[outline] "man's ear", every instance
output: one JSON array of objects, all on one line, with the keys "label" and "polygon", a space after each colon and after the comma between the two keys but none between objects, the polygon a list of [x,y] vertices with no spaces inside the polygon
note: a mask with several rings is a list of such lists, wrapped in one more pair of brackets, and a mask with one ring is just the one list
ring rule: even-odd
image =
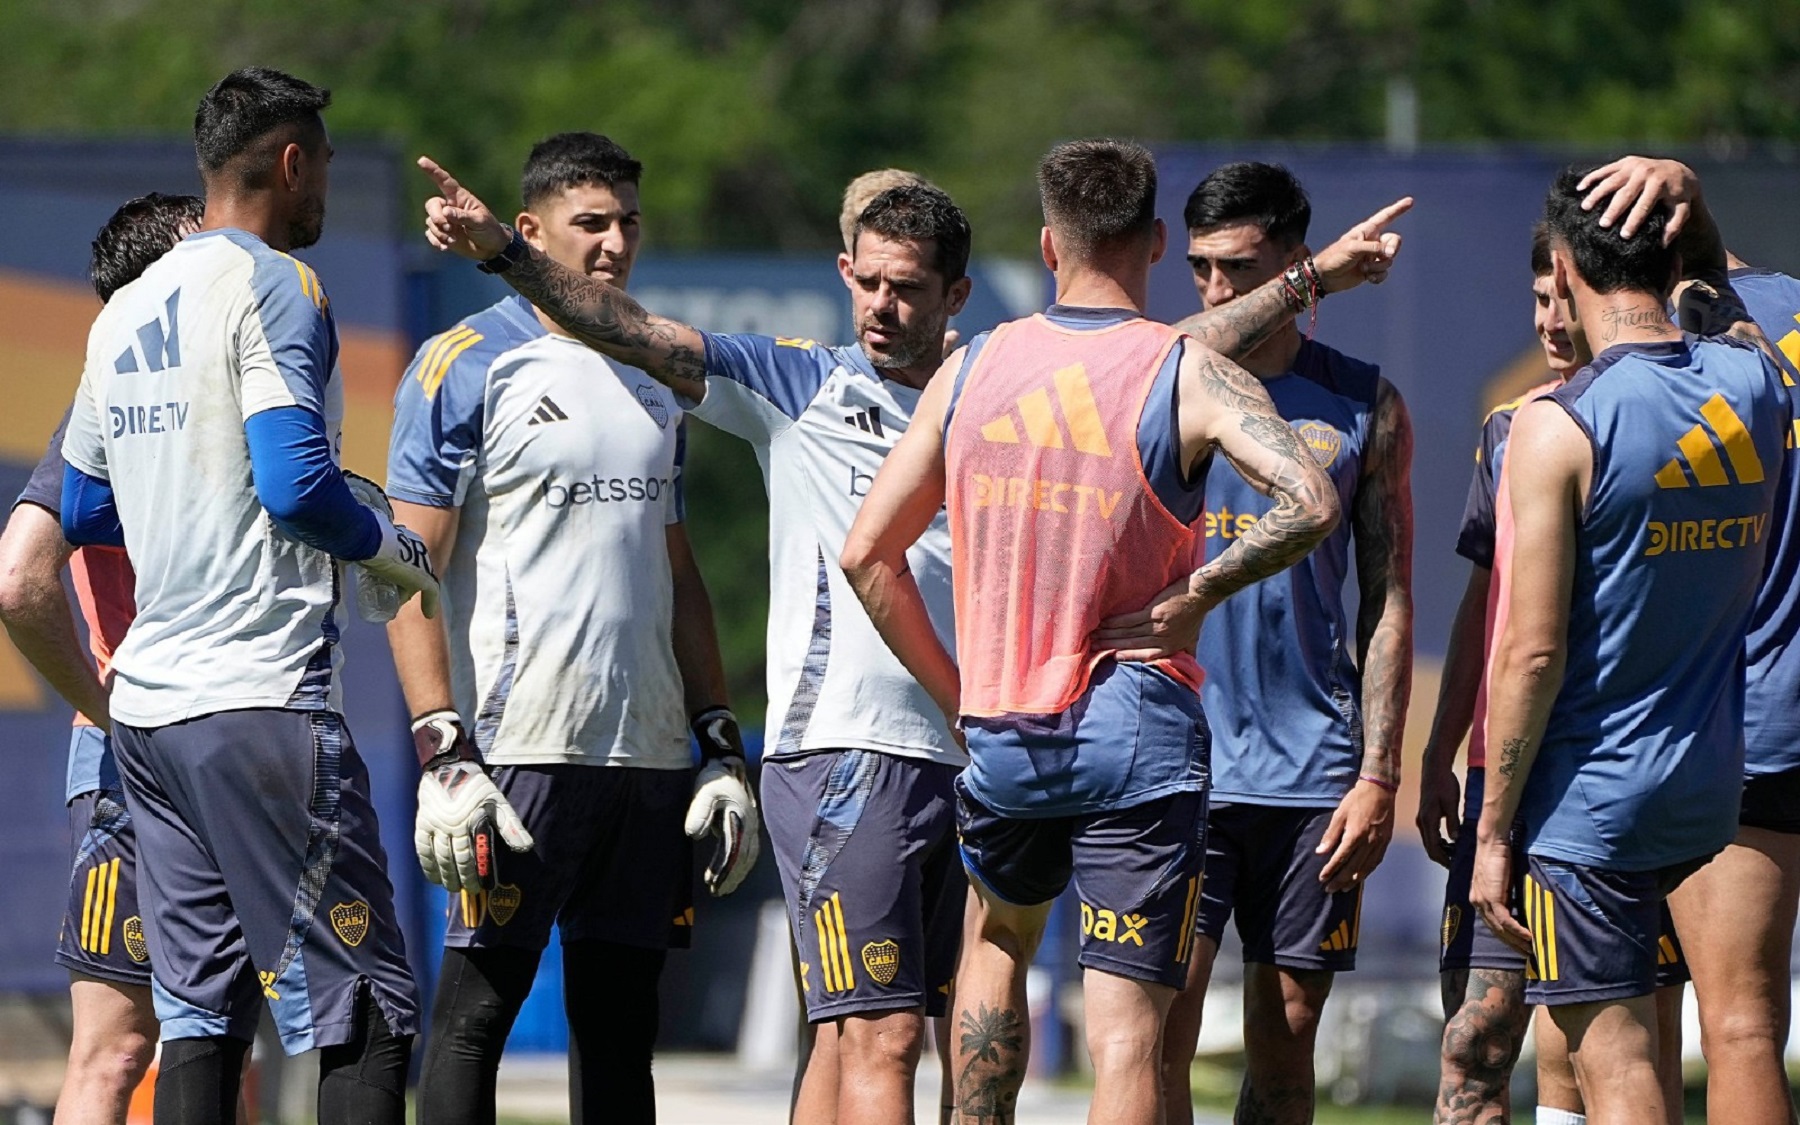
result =
[{"label": "man's ear", "polygon": [[963,309],[972,291],[972,279],[965,276],[952,283],[949,288],[946,305],[947,315],[954,316],[959,314]]},{"label": "man's ear", "polygon": [[1166,253],[1168,242],[1168,231],[1166,223],[1160,217],[1154,221],[1151,260],[1153,265],[1161,260]]},{"label": "man's ear", "polygon": [[854,288],[854,260],[851,254],[847,252],[840,252],[837,258],[837,265],[840,276],[847,288]]},{"label": "man's ear", "polygon": [[1040,251],[1041,259],[1049,270],[1054,274],[1058,266],[1058,256],[1051,228],[1046,225],[1040,231]]},{"label": "man's ear", "polygon": [[532,212],[522,210],[515,219],[515,228],[521,237],[528,243],[539,250],[548,252],[544,242],[544,233],[542,220]]},{"label": "man's ear", "polygon": [[281,178],[280,186],[291,192],[300,190],[304,182],[306,157],[305,151],[300,144],[291,142],[283,146],[278,159],[278,166]]}]

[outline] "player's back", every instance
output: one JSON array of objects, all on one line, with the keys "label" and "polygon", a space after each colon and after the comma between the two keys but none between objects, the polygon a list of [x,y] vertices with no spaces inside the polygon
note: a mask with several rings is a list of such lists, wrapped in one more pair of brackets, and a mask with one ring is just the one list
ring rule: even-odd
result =
[{"label": "player's back", "polygon": [[342,412],[341,383],[335,378],[336,338],[326,298],[310,268],[241,231],[223,230],[190,237],[112,298],[91,331],[85,373],[64,452],[73,468],[110,481],[136,575],[137,615],[114,657],[113,715],[130,725],[157,726],[216,711],[253,707],[336,707],[334,652],[340,628],[338,575],[332,558],[279,532],[257,498],[244,420],[266,409],[301,405],[322,415],[335,450]]},{"label": "player's back", "polygon": [[[1138,317],[1086,328],[1077,311],[1054,318],[1040,315],[1002,325],[987,338],[961,378],[946,438],[949,522],[952,536],[957,638],[964,715],[1055,714],[1085,693],[1093,669],[1107,656],[1090,639],[1101,618],[1141,607],[1191,568],[1195,535],[1161,501],[1147,479],[1137,429],[1153,384],[1183,337],[1171,328]],[[1154,664],[1192,688],[1202,677],[1190,652]]]},{"label": "player's back", "polygon": [[[1757,598],[1746,643],[1748,667],[1745,717],[1746,773],[1753,776],[1778,773],[1800,768],[1800,706],[1800,646],[1792,643],[1800,630],[1800,463],[1791,451],[1781,474],[1769,542],[1765,578]],[[1752,317],[1777,350],[1783,383],[1800,414],[1800,280],[1778,272],[1756,269],[1733,270],[1730,280]],[[1799,426],[1786,443],[1792,451],[1800,437]]]},{"label": "player's back", "polygon": [[[1587,504],[1578,521],[1567,640],[1567,668],[1524,803],[1532,854],[1620,870],[1650,870],[1708,855],[1732,839],[1741,785],[1744,633],[1762,569],[1791,408],[1773,367],[1759,351],[1732,339],[1684,337],[1674,342],[1615,346],[1549,396],[1574,418],[1593,447],[1593,472]],[[1510,567],[1533,565],[1516,540]]]}]

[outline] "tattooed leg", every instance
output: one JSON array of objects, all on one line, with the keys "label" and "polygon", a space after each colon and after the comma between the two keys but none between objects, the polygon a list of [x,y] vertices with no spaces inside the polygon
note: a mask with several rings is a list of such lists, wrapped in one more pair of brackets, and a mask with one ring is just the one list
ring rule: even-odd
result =
[{"label": "tattooed leg", "polygon": [[1028,1009],[1025,992],[1026,974],[1048,915],[1050,903],[1026,908],[1005,904],[976,888],[971,895],[955,989],[956,1027],[952,1031],[955,1048],[956,1098],[961,1125],[1013,1125],[1017,1102],[1029,1052]]},{"label": "tattooed leg", "polygon": [[1504,1125],[1510,1118],[1509,1082],[1529,1023],[1529,1010],[1524,1000],[1524,974],[1520,972],[1477,968],[1467,972],[1467,986],[1462,1003],[1449,1020],[1442,1040],[1440,1089],[1434,1121],[1439,1125]]},{"label": "tattooed leg", "polygon": [[1272,965],[1252,963],[1246,966],[1245,994],[1246,1071],[1235,1118],[1238,1125],[1307,1125],[1312,1121],[1315,1101],[1313,1059],[1317,1026],[1335,974],[1329,972],[1282,969]]},{"label": "tattooed leg", "polygon": [[1091,968],[1083,972],[1087,1043],[1096,1078],[1089,1116],[1090,1125],[1103,1121],[1109,1125],[1158,1125],[1162,1121],[1161,1066],[1163,1028],[1176,990],[1169,986],[1136,980]]}]

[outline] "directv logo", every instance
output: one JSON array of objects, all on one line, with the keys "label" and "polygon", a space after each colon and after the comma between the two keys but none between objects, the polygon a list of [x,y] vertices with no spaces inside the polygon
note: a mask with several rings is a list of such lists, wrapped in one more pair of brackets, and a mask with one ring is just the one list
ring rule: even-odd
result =
[{"label": "directv logo", "polygon": [[567,420],[567,414],[547,395],[541,398],[531,418],[527,424],[532,425],[546,424],[558,421]]}]

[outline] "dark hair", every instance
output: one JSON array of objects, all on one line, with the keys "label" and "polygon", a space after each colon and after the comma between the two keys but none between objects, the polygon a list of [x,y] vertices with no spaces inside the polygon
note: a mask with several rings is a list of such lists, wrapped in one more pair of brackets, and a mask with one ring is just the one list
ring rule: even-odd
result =
[{"label": "dark hair", "polygon": [[93,239],[89,270],[90,281],[103,303],[109,301],[113,294],[136,279],[152,264],[202,223],[204,201],[197,196],[151,193],[126,202],[112,215]]},{"label": "dark hair", "polygon": [[1265,238],[1287,250],[1301,244],[1307,236],[1311,215],[1310,202],[1299,180],[1283,165],[1258,162],[1236,162],[1219,167],[1203,179],[1191,193],[1184,208],[1184,221],[1190,232],[1234,222],[1253,222],[1262,232]]},{"label": "dark hair", "polygon": [[1583,210],[1579,182],[1589,169],[1570,166],[1557,175],[1546,198],[1544,221],[1553,245],[1569,250],[1577,273],[1596,293],[1607,294],[1626,290],[1667,296],[1677,251],[1664,245],[1664,235],[1671,213],[1667,203],[1659,203],[1628,240],[1619,236],[1618,227],[1604,228],[1598,224],[1604,209]]},{"label": "dark hair", "polygon": [[573,187],[595,185],[612,187],[620,183],[640,184],[642,164],[609,137],[590,132],[564,132],[545,138],[534,145],[524,165],[521,180],[521,196],[524,206],[528,208],[549,197]]},{"label": "dark hair", "polygon": [[857,235],[866,230],[889,239],[921,242],[929,240],[934,244],[933,269],[940,274],[946,286],[966,276],[972,240],[971,227],[965,215],[948,194],[933,185],[924,182],[893,187],[876,195],[858,216],[852,240],[853,252]]},{"label": "dark hair", "polygon": [[1541,219],[1533,224],[1531,235],[1531,268],[1534,279],[1549,275],[1553,269],[1550,251],[1550,236],[1547,224]]},{"label": "dark hair", "polygon": [[[195,148],[203,178],[215,174],[240,157],[250,154],[237,174],[242,186],[256,187],[269,175],[282,146],[293,140],[315,150],[325,137],[321,112],[331,104],[329,91],[279,71],[262,67],[249,67],[230,73],[202,97],[195,115]],[[256,144],[285,127],[293,127],[292,135],[282,138],[279,144]]]},{"label": "dark hair", "polygon": [[1039,163],[1037,177],[1045,220],[1067,250],[1082,254],[1111,249],[1130,241],[1149,237],[1155,228],[1157,176],[1153,155],[1146,148],[1133,142],[1111,139],[1090,139],[1062,143],[1052,148]]}]

